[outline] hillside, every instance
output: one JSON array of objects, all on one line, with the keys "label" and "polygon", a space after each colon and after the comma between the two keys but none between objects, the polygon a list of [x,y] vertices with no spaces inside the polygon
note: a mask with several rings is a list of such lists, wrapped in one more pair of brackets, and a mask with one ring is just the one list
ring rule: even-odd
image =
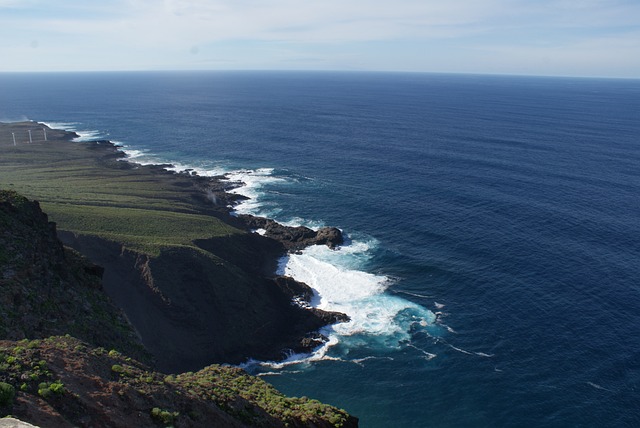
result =
[{"label": "hillside", "polygon": [[0,341],[0,418],[9,415],[39,426],[63,428],[80,427],[240,427],[250,426],[267,427],[356,427],[358,422],[343,411],[306,398],[287,398],[267,383],[236,368],[213,365],[196,372],[170,376],[152,370],[148,367],[114,350],[93,347],[74,338],[54,336],[42,340]]},{"label": "hillside", "polygon": [[[76,143],[71,141],[75,134],[47,130],[48,139],[13,145],[9,134],[26,135],[26,129],[32,129],[32,135],[40,135],[44,126],[33,122],[0,125],[0,188],[11,189],[38,201],[58,227],[58,235],[64,242],[104,268],[103,285],[106,293],[125,314],[160,369],[169,372],[195,370],[215,362],[239,363],[250,357],[258,359],[281,359],[287,350],[303,351],[317,345],[320,338],[315,332],[323,325],[345,319],[344,315],[305,310],[291,304],[291,288],[282,288],[271,276],[278,257],[293,249],[320,242],[330,245],[340,242],[339,231],[318,233],[302,228],[288,228],[252,217],[235,218],[229,214],[230,195],[224,191],[230,184],[218,179],[168,172],[160,166],[143,166],[121,161],[124,155],[110,142]],[[265,237],[250,232],[257,221],[270,230]]]},{"label": "hillside", "polygon": [[[281,359],[284,349],[307,350],[324,339],[315,333],[320,326],[346,319],[342,314],[306,310],[291,304],[292,296],[310,297],[310,288],[287,278],[273,278],[268,273],[279,254],[317,242],[332,246],[340,243],[339,231],[328,229],[318,233],[302,228],[288,228],[263,219],[230,217],[223,185],[219,180],[169,173],[158,167],[142,167],[118,161],[122,156],[111,143],[78,144],[69,141],[72,135],[50,131],[48,141],[5,146],[0,162],[0,186],[15,190],[0,190],[0,416],[10,414],[40,426],[357,426],[357,420],[343,411],[306,398],[287,398],[264,382],[234,368],[211,363],[242,361],[248,357]],[[0,124],[0,139],[8,130],[35,125],[29,123],[12,126]],[[266,238],[249,231],[258,223],[268,230]],[[16,190],[41,199],[39,203],[21,196]],[[213,204],[209,196],[214,192],[221,203]],[[76,249],[62,245],[59,236]],[[40,207],[53,211],[48,217]]]}]

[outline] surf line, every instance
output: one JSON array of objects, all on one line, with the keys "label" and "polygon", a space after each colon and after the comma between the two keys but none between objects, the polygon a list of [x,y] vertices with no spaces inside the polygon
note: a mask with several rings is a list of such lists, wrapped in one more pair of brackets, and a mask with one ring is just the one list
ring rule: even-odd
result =
[{"label": "surf line", "polygon": [[[373,238],[355,240],[346,235],[345,244],[333,249],[318,244],[287,255],[280,259],[277,274],[291,277],[297,281],[307,284],[314,292],[309,306],[319,309],[344,313],[350,317],[350,321],[321,328],[320,333],[328,337],[328,341],[321,345],[310,355],[291,355],[283,362],[253,362],[248,365],[260,365],[279,368],[292,364],[322,360],[329,360],[362,363],[362,357],[351,360],[348,356],[352,348],[381,346],[388,350],[410,342],[416,328],[424,330],[435,327],[436,315],[424,307],[387,291],[393,280],[386,276],[367,272],[362,266],[379,243]],[[265,187],[287,183],[287,179],[278,177],[273,168],[263,168],[256,170],[245,170],[227,176],[229,180],[239,184],[233,191],[249,198],[230,207],[239,213],[272,218],[280,223],[283,210],[278,206],[275,217],[268,212],[264,212],[261,197]],[[282,224],[311,227],[320,223],[301,220],[297,224],[284,220]],[[340,356],[329,356],[329,350],[341,342]],[[419,350],[428,359],[434,358],[433,354]],[[266,210],[273,212],[271,200]]]},{"label": "surf line", "polygon": [[[436,323],[436,316],[424,307],[387,291],[392,280],[388,277],[369,273],[362,269],[363,260],[367,260],[369,252],[377,246],[375,239],[360,241],[348,239],[346,244],[333,250],[325,246],[310,246],[299,252],[285,256],[280,263],[281,272],[310,286],[315,291],[311,306],[321,309],[346,313],[352,321],[324,327],[320,332],[329,339],[310,355],[292,355],[280,364],[287,365],[295,361],[314,361],[319,359],[341,361],[348,361],[351,359],[328,355],[328,351],[346,338],[354,336],[361,338],[383,338],[368,343],[367,345],[381,344],[393,347],[410,340],[411,328],[427,329]],[[122,160],[143,164],[171,164],[173,171],[192,170],[203,176],[226,176],[227,180],[239,184],[230,191],[248,197],[230,208],[237,213],[250,214],[268,218],[279,217],[282,208],[266,213],[262,198],[270,185],[287,184],[287,178],[278,177],[273,168],[243,169],[222,172],[219,168],[193,168],[183,163],[163,158],[161,154],[119,143],[119,147],[128,157]],[[81,124],[75,123],[50,123],[85,136],[99,137],[105,134],[98,131],[80,131]],[[312,228],[322,223],[299,220],[299,224]],[[351,341],[348,346],[361,346],[362,340]],[[399,316],[405,312],[410,312],[407,316]],[[296,226],[286,221],[282,224]]]}]

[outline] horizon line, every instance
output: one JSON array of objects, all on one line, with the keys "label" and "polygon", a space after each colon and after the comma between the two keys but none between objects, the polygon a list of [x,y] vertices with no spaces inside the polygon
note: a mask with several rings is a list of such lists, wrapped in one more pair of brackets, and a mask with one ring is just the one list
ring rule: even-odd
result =
[{"label": "horizon line", "polygon": [[130,73],[134,74],[143,73],[298,73],[302,74],[307,73],[359,74],[375,74],[440,75],[503,77],[559,78],[592,79],[640,80],[640,76],[636,77],[620,76],[594,75],[581,75],[508,73],[470,72],[424,71],[389,70],[371,70],[309,69],[302,70],[292,69],[115,69],[113,70],[38,70],[8,71],[0,70],[0,75],[17,74],[121,74]]}]

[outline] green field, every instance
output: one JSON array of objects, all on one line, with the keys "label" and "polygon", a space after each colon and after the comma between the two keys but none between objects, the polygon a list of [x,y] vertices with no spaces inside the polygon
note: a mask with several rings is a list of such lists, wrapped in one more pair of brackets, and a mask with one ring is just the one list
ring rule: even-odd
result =
[{"label": "green field", "polygon": [[[196,185],[196,180],[184,174],[172,174],[153,167],[134,166],[120,160],[112,145],[105,143],[81,143],[69,141],[69,135],[53,130],[48,130],[48,141],[43,140],[42,125],[28,123],[0,124],[0,188],[16,191],[31,199],[37,200],[60,229],[88,235],[97,236],[124,243],[133,249],[157,254],[159,249],[168,246],[191,246],[194,239],[203,239],[245,233],[228,225],[212,215],[213,205],[202,198],[203,190]],[[28,128],[32,128],[32,144],[24,137]],[[14,147],[10,132],[22,136]]]}]

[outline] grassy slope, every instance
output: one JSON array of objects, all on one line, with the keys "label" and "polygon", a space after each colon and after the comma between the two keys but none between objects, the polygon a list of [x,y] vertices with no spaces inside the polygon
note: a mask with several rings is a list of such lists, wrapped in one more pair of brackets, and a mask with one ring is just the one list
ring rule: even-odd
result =
[{"label": "grassy slope", "polygon": [[[139,284],[134,277],[141,274],[133,270],[123,276],[113,277],[115,270],[108,270],[105,277],[105,288],[114,301],[124,310],[161,368],[172,371],[198,366],[209,356],[215,361],[236,361],[243,355],[251,355],[265,343],[276,344],[288,318],[286,314],[279,315],[278,303],[257,277],[249,275],[227,260],[200,248],[192,241],[242,236],[247,234],[215,217],[216,207],[205,198],[195,179],[185,174],[171,174],[158,167],[132,165],[123,161],[116,149],[109,143],[79,143],[70,141],[71,133],[48,131],[49,141],[19,142],[15,147],[6,136],[9,131],[18,133],[19,127],[32,127],[34,136],[42,126],[28,123],[15,124],[0,124],[0,188],[14,190],[30,199],[39,201],[42,208],[57,225],[59,231],[69,231],[79,235],[102,238],[122,246],[122,250],[109,250],[117,254],[125,249],[149,256],[154,267],[145,278],[149,284]],[[106,249],[82,248],[83,252],[104,266],[110,262],[100,258]],[[189,364],[176,366],[186,355],[178,348],[190,345]],[[262,337],[255,332],[268,319],[271,327]],[[143,265],[132,255],[129,263],[137,269]],[[238,335],[227,334],[224,327],[238,329]],[[157,296],[152,296],[144,289],[147,285],[155,289]],[[206,297],[214,293],[216,302],[209,302]],[[257,287],[259,296],[252,299],[251,294]],[[239,317],[246,310],[252,315]]]},{"label": "grassy slope", "polygon": [[180,245],[191,246],[194,239],[210,238],[242,233],[208,214],[208,208],[194,197],[199,191],[193,187],[192,180],[185,176],[168,174],[150,167],[130,168],[128,164],[117,161],[112,150],[93,143],[76,143],[54,138],[50,131],[49,142],[40,141],[29,144],[24,143],[14,146],[7,138],[0,133],[0,188],[15,190],[31,199],[38,200],[60,230],[68,230],[89,235],[95,235],[125,243],[134,249],[157,254],[158,248],[165,246]]}]

